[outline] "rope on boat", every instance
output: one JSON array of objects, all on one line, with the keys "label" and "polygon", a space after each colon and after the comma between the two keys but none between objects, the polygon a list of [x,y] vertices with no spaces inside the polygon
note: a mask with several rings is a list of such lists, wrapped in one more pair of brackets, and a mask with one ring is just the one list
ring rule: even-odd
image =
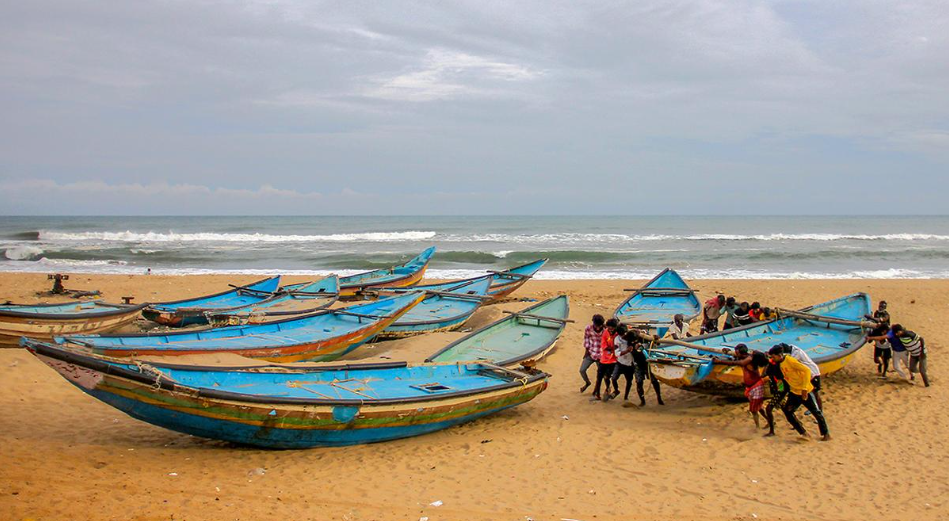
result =
[{"label": "rope on boat", "polygon": [[147,374],[152,376],[156,379],[150,388],[154,391],[158,391],[161,386],[161,380],[165,375],[155,367],[146,363],[139,361],[134,361],[134,363],[142,374]]},{"label": "rope on boat", "polygon": [[482,360],[479,364],[492,370],[505,373],[514,376],[517,381],[521,382],[522,385],[526,385],[531,376],[523,372],[511,369],[488,362]]}]

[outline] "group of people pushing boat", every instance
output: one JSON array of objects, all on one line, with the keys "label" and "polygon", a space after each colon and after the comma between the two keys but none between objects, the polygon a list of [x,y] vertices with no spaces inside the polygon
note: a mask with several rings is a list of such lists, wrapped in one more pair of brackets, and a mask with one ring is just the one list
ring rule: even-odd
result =
[{"label": "group of people pushing boat", "polygon": [[906,329],[900,324],[891,324],[887,301],[880,301],[877,310],[866,318],[875,324],[866,341],[874,343],[873,361],[877,366],[878,375],[882,378],[886,378],[891,359],[893,369],[904,381],[915,382],[915,374],[919,373],[926,388],[930,385],[927,369],[927,352],[924,339],[916,333]]},{"label": "group of people pushing boat", "polygon": [[720,294],[706,301],[702,309],[701,334],[719,332],[719,318],[724,316],[723,330],[744,326],[759,321],[769,320],[777,317],[777,313],[769,307],[762,307],[759,302],[738,302],[734,296],[726,297]]},{"label": "group of people pushing boat", "polygon": [[[608,401],[619,396],[619,380],[621,376],[625,378],[624,406],[632,406],[629,397],[632,382],[635,378],[640,407],[645,405],[644,382],[648,376],[656,393],[658,404],[663,405],[659,381],[649,372],[646,348],[646,343],[652,338],[638,330],[629,328],[614,318],[607,320],[601,315],[595,314],[584,332],[584,355],[581,363],[580,372],[584,382],[579,392],[584,393],[591,385],[587,372],[592,365],[596,364],[596,380],[593,392],[593,399]],[[601,388],[605,382],[605,394],[601,394]]]},{"label": "group of people pushing boat", "polygon": [[[739,343],[733,349],[723,348],[721,354],[728,358],[714,356],[715,364],[741,367],[745,396],[756,427],[761,428],[760,418],[766,419],[768,431],[765,436],[775,436],[774,409],[781,409],[791,427],[803,437],[810,436],[796,414],[802,405],[816,422],[823,442],[831,439],[821,396],[821,370],[804,349],[787,343],[774,344],[766,353],[749,349],[747,345]],[[614,318],[608,320],[596,313],[584,331],[582,358],[579,371],[583,382],[579,392],[584,393],[593,384],[592,401],[608,401],[620,396],[619,377],[625,377],[623,407],[635,406],[629,399],[631,383],[635,379],[640,408],[646,405],[644,383],[648,378],[655,392],[658,404],[663,405],[660,383],[650,372],[648,350],[660,337],[624,325]],[[884,379],[891,359],[895,370],[905,381],[914,382],[916,373],[920,374],[925,387],[929,385],[925,339],[899,324],[891,324],[886,302],[882,300],[873,315],[866,315],[870,329],[866,341],[874,343],[874,361],[879,375]],[[744,302],[737,304],[734,298],[718,295],[705,302],[702,314],[702,333],[717,332],[719,318],[725,317],[724,330],[777,317],[771,309]],[[673,340],[690,338],[689,323],[678,313],[667,331]],[[596,365],[596,383],[590,381],[587,373],[592,365]]]}]

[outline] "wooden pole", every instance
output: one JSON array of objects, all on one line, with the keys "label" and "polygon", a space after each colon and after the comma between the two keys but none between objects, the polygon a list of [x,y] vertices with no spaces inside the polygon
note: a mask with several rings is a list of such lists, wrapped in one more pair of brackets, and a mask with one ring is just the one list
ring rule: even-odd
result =
[{"label": "wooden pole", "polygon": [[720,354],[725,354],[721,348],[712,348],[703,345],[672,339],[661,339],[656,342],[663,345],[675,345],[692,349],[703,352],[707,352],[722,355]]},{"label": "wooden pole", "polygon": [[776,312],[780,315],[782,315],[807,320],[840,325],[845,325],[864,328],[871,327],[867,322],[842,319],[803,312],[799,311],[789,310],[781,308],[775,308]]},{"label": "wooden pole", "polygon": [[485,295],[474,295],[470,294],[456,293],[446,291],[426,290],[422,290],[427,294],[435,295],[449,298],[453,298],[484,301],[482,300],[491,300],[493,297]]},{"label": "wooden pole", "polygon": [[487,270],[487,273],[494,275],[519,279],[528,279],[533,276],[528,275],[520,274],[504,271],[499,271]]},{"label": "wooden pole", "polygon": [[669,294],[682,294],[684,295],[696,293],[696,290],[685,288],[670,288],[648,287],[641,288],[628,288],[623,290],[638,293],[653,293],[651,292]]},{"label": "wooden pole", "polygon": [[567,319],[563,319],[552,317],[548,317],[537,315],[517,312],[504,310],[503,313],[523,317],[551,321],[565,323],[575,323],[574,320]]}]

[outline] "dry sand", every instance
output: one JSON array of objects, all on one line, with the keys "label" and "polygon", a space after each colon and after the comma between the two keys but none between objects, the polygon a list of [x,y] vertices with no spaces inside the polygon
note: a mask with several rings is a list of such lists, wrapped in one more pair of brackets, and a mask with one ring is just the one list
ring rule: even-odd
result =
[{"label": "dry sand", "polygon": [[[748,300],[794,308],[861,290],[889,301],[892,318],[927,337],[934,387],[925,388],[877,378],[869,349],[862,350],[853,365],[825,380],[824,403],[833,438],[832,442],[800,441],[780,417],[777,438],[765,439],[754,428],[744,404],[665,388],[666,407],[657,407],[651,394],[646,409],[623,409],[618,402],[594,403],[578,392],[582,329],[592,313],[609,313],[639,281],[531,281],[514,296],[538,298],[561,292],[570,294],[572,323],[541,368],[554,375],[548,391],[524,406],[439,433],[387,443],[340,448],[285,451],[258,450],[187,436],[136,421],[84,394],[21,349],[0,349],[0,519],[256,520],[261,519],[537,520],[676,519],[933,519],[949,517],[949,420],[944,412],[949,399],[944,350],[949,308],[949,281],[694,281],[703,298],[718,290]],[[219,290],[236,277],[72,276],[68,288],[101,290],[109,301],[131,294],[139,301],[175,299]],[[418,360],[463,333],[446,333],[362,347],[349,358],[385,357]],[[37,302],[35,292],[50,285],[44,275],[0,274],[0,301]],[[527,304],[511,302],[479,310],[468,327],[481,325]]]}]

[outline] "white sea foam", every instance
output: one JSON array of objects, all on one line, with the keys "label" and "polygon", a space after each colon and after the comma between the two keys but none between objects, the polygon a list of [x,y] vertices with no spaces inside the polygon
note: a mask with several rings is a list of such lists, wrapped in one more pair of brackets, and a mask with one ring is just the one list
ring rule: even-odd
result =
[{"label": "white sea foam", "polygon": [[5,249],[4,256],[10,260],[29,260],[38,256],[44,253],[43,249],[39,247],[30,245],[22,245]]},{"label": "white sea foam", "polygon": [[228,233],[216,233],[134,232],[130,231],[118,232],[73,232],[39,231],[39,240],[48,241],[87,241],[91,240],[121,242],[147,243],[190,242],[236,242],[240,243],[265,242],[340,242],[373,241],[383,242],[392,241],[413,241],[433,239],[437,232],[429,231],[380,232],[370,232],[346,234],[312,235],[276,235],[256,233],[252,234]]},{"label": "white sea foam", "polygon": [[41,267],[68,267],[85,268],[108,267],[121,267],[129,265],[127,261],[117,260],[88,260],[66,259],[50,259],[43,257],[31,263]]},{"label": "white sea foam", "polygon": [[446,236],[444,240],[448,242],[474,242],[527,243],[557,245],[585,243],[653,242],[658,241],[830,241],[949,241],[949,235],[909,233],[880,234],[876,235],[862,234],[807,233],[801,234],[788,234],[782,233],[749,235],[737,234],[697,234],[681,235],[651,234],[643,235],[580,233],[556,233],[552,234],[491,234],[459,235]]},{"label": "white sea foam", "polygon": [[[935,270],[890,269],[878,270],[799,272],[795,271],[730,269],[683,269],[676,270],[688,280],[727,279],[756,279],[769,280],[792,279],[810,280],[825,279],[949,279],[949,269]],[[145,266],[131,266],[122,261],[50,259],[44,259],[36,261],[0,261],[0,272],[44,272],[52,268],[65,273],[129,274],[144,274]],[[655,276],[655,269],[641,269],[606,271],[549,269],[538,272],[534,278],[538,280],[645,280]],[[285,275],[324,276],[334,273],[343,276],[357,273],[362,270],[306,270],[172,268],[152,267],[152,274],[177,275],[235,274],[264,275],[280,274]],[[462,269],[429,269],[426,273],[426,279],[450,279],[469,278],[484,275],[484,270]]]}]

